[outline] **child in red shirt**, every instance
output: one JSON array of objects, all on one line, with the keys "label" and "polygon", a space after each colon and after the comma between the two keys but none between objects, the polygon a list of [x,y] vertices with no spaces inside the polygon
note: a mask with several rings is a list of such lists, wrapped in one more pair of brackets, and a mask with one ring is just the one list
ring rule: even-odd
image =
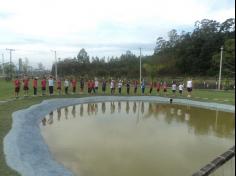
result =
[{"label": "child in red shirt", "polygon": [[62,84],[60,79],[58,79],[57,82],[57,86],[58,94],[61,95],[61,90]]},{"label": "child in red shirt", "polygon": [[14,80],[15,92],[15,97],[18,98],[20,89],[20,84],[21,84],[19,79],[18,78],[17,76],[15,82]]},{"label": "child in red shirt", "polygon": [[88,89],[88,93],[91,94],[92,86],[90,79],[87,84]]},{"label": "child in red shirt", "polygon": [[44,77],[41,82],[42,92],[42,96],[46,95],[46,78]]},{"label": "child in red shirt", "polygon": [[23,80],[23,86],[24,92],[24,96],[28,96],[29,84],[29,80],[26,76]]},{"label": "child in red shirt", "polygon": [[165,81],[163,84],[163,89],[165,97],[167,93],[167,83]]},{"label": "child in red shirt", "polygon": [[34,96],[38,95],[37,94],[37,88],[38,82],[38,78],[34,78],[33,82]]},{"label": "child in red shirt", "polygon": [[96,93],[95,88],[95,84],[94,80],[92,80],[91,85],[91,91],[93,91],[94,95]]},{"label": "child in red shirt", "polygon": [[72,89],[74,95],[76,92],[76,87],[77,81],[74,79],[71,81],[72,87],[73,91]]},{"label": "child in red shirt", "polygon": [[160,82],[158,82],[156,87],[157,89],[157,93],[161,92],[160,91],[161,86]]}]

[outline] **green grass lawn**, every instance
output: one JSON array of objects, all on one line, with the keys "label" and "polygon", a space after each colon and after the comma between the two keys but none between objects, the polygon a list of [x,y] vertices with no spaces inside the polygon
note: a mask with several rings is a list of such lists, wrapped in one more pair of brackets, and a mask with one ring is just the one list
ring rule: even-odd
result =
[{"label": "green grass lawn", "polygon": [[[87,92],[83,94],[55,96],[48,97],[50,96],[41,97],[41,96],[36,97],[32,97],[32,88],[29,90],[31,96],[20,99],[14,99],[14,88],[12,82],[7,82],[0,80],[0,101],[9,99],[13,100],[6,103],[0,104],[0,176],[17,176],[18,174],[10,169],[6,164],[5,159],[3,152],[3,139],[10,129],[12,123],[11,114],[15,111],[26,108],[34,104],[37,104],[46,99],[55,98],[72,98],[72,97],[76,98],[88,96]],[[222,103],[229,104],[235,104],[235,91],[227,91],[205,90],[193,90],[191,99],[201,101],[206,101]],[[170,89],[169,89],[165,96],[162,91],[159,96],[174,97]],[[177,98],[187,98],[186,90],[181,97],[177,92]],[[150,96],[158,95],[155,88]],[[126,90],[124,87],[121,94],[124,96],[126,95]],[[110,89],[108,89],[105,95],[110,95]],[[149,90],[147,87],[146,91],[146,95],[149,95]],[[137,95],[141,95],[140,88]],[[133,95],[133,89],[131,89],[131,95]],[[23,97],[22,89],[20,96]],[[100,89],[98,95],[101,95],[101,91]],[[116,89],[116,96],[118,94]],[[41,91],[38,92],[41,94]]]}]

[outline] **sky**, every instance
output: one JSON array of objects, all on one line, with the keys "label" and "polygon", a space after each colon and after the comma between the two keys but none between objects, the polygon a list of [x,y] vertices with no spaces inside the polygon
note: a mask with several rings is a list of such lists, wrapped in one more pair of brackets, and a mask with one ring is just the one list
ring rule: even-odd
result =
[{"label": "sky", "polygon": [[40,61],[46,68],[50,68],[55,59],[52,50],[57,50],[57,57],[61,58],[76,57],[81,48],[85,48],[90,57],[95,56],[111,56],[119,56],[129,50],[138,56],[140,47],[142,50],[142,55],[152,55],[157,37],[167,37],[167,33],[172,29],[176,29],[179,31],[192,31],[194,24],[197,20],[208,19],[216,20],[222,22],[229,18],[235,17],[235,0],[134,0],[0,0],[0,54],[4,56],[4,62],[9,62],[9,53],[6,48],[16,49],[12,54],[13,63],[17,63],[19,58],[28,58],[30,64],[36,67]]}]

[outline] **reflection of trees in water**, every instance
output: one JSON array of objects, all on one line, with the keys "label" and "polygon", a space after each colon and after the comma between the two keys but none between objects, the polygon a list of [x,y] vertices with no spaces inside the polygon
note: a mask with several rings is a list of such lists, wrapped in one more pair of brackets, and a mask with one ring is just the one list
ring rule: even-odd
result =
[{"label": "reflection of trees in water", "polygon": [[232,113],[222,112],[213,111],[201,109],[192,108],[191,113],[191,117],[188,122],[189,127],[193,130],[195,134],[200,135],[206,134],[213,133],[218,137],[233,137],[234,135],[235,125],[235,121],[234,116]]}]

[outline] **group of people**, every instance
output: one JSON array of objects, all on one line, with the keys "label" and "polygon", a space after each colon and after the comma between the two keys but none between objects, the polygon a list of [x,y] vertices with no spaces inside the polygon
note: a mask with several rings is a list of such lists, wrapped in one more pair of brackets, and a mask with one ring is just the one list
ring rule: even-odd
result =
[{"label": "group of people", "polygon": [[[48,88],[50,97],[52,95],[54,95],[55,89],[54,87],[56,87],[58,94],[61,95],[62,93],[62,80],[60,79],[54,79],[53,76],[48,76],[50,77],[43,77],[40,82],[38,77],[33,78],[32,81],[33,95],[36,96],[38,95],[38,84],[41,83],[41,90],[42,96],[45,96],[46,94],[47,86]],[[17,78],[14,80],[15,93],[15,97],[19,97],[19,93],[21,88],[21,84],[23,84],[23,86],[24,96],[28,96],[30,87],[30,79],[29,77],[25,75],[23,78],[24,79],[19,79],[19,77],[15,77]],[[77,82],[76,79],[70,79],[72,80],[66,79],[64,79],[64,88],[65,94],[69,94],[69,87],[72,87],[72,92],[73,94],[76,93]],[[81,84],[82,86],[82,83]]]},{"label": "group of people", "polygon": [[[146,84],[149,88],[149,94],[151,95],[153,90],[156,89],[158,95],[162,90],[166,97],[168,88],[167,82],[161,82],[163,81],[156,82],[152,82],[148,85],[144,79],[143,79],[140,84],[138,80],[128,81],[120,80],[116,81],[113,79],[110,80],[110,83],[103,78],[100,82],[96,77],[93,81],[91,79],[87,81],[87,88],[88,94],[98,94],[99,87],[101,83],[102,95],[106,94],[108,84],[110,84],[110,94],[113,96],[118,88],[118,94],[121,95],[122,93],[122,89],[126,87],[126,95],[130,95],[132,87],[134,95],[137,95],[139,84],[141,89],[141,94],[143,95],[145,94]],[[48,77],[43,77],[40,82],[38,77],[33,78],[32,83],[33,93],[34,97],[38,95],[38,91],[39,83],[41,83],[41,88],[42,96],[46,95],[47,86],[49,91],[49,95],[54,95],[55,89],[56,88],[58,95],[62,94],[62,79],[58,78],[59,79],[54,79],[52,75]],[[14,81],[15,91],[15,97],[18,97],[21,88],[21,84],[23,84],[24,96],[28,96],[30,85],[30,81],[29,77],[25,75],[22,80],[17,77]],[[65,78],[64,80],[64,92],[66,95],[69,94],[69,89],[71,88],[73,94],[75,94],[77,90],[77,81],[75,78],[69,79]],[[177,88],[181,96],[183,93],[184,87],[184,83],[179,83],[179,85],[173,80],[171,87],[174,96],[176,96]],[[192,87],[192,80],[187,81],[187,85],[188,97],[192,96],[191,95]],[[82,77],[79,82],[80,86],[80,92],[82,93],[84,92],[85,82]]]}]

